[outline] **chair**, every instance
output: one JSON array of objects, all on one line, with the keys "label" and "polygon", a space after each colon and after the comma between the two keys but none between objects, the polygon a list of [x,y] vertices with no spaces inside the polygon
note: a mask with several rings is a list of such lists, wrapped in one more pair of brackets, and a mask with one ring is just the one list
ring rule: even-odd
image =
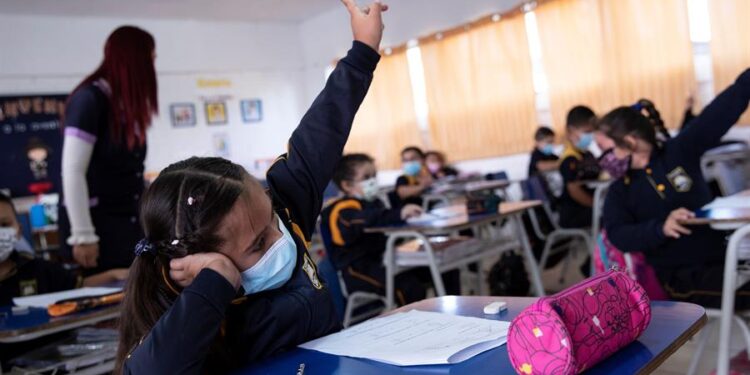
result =
[{"label": "chair", "polygon": [[[554,229],[549,233],[545,233],[541,230],[538,219],[534,210],[528,211],[535,234],[541,239],[545,241],[545,244],[538,267],[540,273],[544,270],[549,256],[568,250],[573,250],[574,241],[570,241],[562,246],[552,247],[564,240],[581,240],[590,254],[593,250],[594,244],[590,233],[586,229],[570,228],[561,228],[558,223],[553,214],[550,206],[550,200],[538,176],[533,176],[521,183],[524,195],[524,199],[535,200],[541,200],[544,213],[548,218]],[[569,266],[571,256],[570,255],[565,258],[560,277],[560,283],[564,283],[564,277]],[[593,273],[593,261],[592,264],[592,275]]]},{"label": "chair", "polygon": [[707,181],[715,181],[718,186],[719,192],[722,196],[727,196],[750,188],[750,149],[746,144],[738,143],[732,143],[715,148],[706,152],[701,159],[701,169]]},{"label": "chair", "polygon": [[326,236],[319,226],[323,245],[326,250],[326,255],[318,262],[319,270],[329,289],[344,329],[354,323],[360,322],[380,314],[385,309],[386,301],[385,297],[375,293],[356,291],[352,293],[348,292],[341,272],[336,270],[328,255],[331,246],[329,242],[330,237]]},{"label": "chair", "polygon": [[721,309],[707,309],[707,314],[710,320],[702,332],[698,342],[698,348],[692,359],[688,373],[690,375],[695,374],[702,354],[715,326],[719,323],[719,342],[716,375],[727,375],[729,371],[729,350],[732,325],[737,325],[743,335],[749,355],[750,355],[750,330],[742,317],[747,317],[747,313],[742,316],[736,314],[734,310],[735,294],[737,287],[742,285],[750,279],[750,268],[744,264],[738,273],[738,260],[748,258],[746,254],[739,255],[741,251],[745,254],[750,248],[750,244],[742,241],[750,239],[750,225],[745,225],[734,232],[730,238],[726,253],[723,284]]}]

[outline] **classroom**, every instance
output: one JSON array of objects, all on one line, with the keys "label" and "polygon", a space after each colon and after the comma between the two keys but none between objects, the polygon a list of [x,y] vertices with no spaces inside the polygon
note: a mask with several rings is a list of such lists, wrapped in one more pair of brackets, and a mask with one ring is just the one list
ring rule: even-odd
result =
[{"label": "classroom", "polygon": [[0,375],[193,374],[305,375],[458,374],[573,375],[577,374],[750,375],[750,41],[750,0],[1,0],[0,5]]}]

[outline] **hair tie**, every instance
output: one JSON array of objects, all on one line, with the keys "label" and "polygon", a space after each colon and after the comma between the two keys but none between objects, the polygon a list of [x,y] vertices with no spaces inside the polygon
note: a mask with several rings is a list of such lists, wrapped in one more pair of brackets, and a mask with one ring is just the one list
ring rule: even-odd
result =
[{"label": "hair tie", "polygon": [[192,206],[194,204],[195,200],[192,196],[190,197],[188,197],[187,202],[188,206]]},{"label": "hair tie", "polygon": [[144,253],[153,252],[154,246],[152,243],[145,238],[142,238],[136,245],[134,250],[135,256],[140,256]]}]

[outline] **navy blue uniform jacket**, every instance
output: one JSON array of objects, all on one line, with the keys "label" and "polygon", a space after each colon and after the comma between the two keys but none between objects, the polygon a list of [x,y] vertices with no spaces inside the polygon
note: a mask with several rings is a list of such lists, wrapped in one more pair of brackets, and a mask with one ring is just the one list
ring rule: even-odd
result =
[{"label": "navy blue uniform jacket", "polygon": [[344,197],[333,202],[324,209],[321,215],[321,234],[330,258],[336,270],[344,270],[351,266],[356,270],[369,269],[372,264],[382,265],[387,238],[381,233],[365,233],[364,229],[370,227],[385,226],[403,223],[400,216],[400,209],[386,209],[379,199],[371,202],[349,197]]},{"label": "navy blue uniform jacket", "polygon": [[669,271],[678,268],[723,264],[725,250],[722,233],[705,226],[692,226],[692,235],[685,235],[678,239],[666,238],[663,232],[663,225],[670,212],[681,207],[695,211],[711,201],[712,196],[701,172],[700,159],[706,150],[718,145],[722,137],[736,122],[747,107],[750,99],[750,70],[747,70],[730,86],[719,95],[679,135],[665,143],[661,149],[655,149],[646,168],[641,170],[629,170],[625,176],[612,184],[606,198],[603,218],[608,237],[616,247],[626,252],[637,251],[644,252],[662,280],[667,280]]},{"label": "navy blue uniform jacket", "polygon": [[321,94],[315,100],[289,141],[288,153],[280,157],[267,174],[269,188],[276,212],[295,236],[298,252],[296,269],[291,280],[281,288],[253,295],[237,300],[234,288],[219,274],[210,270],[203,270],[190,286],[186,288],[143,340],[130,354],[123,364],[123,374],[189,374],[226,372],[338,330],[340,326],[329,294],[318,275],[317,270],[306,249],[321,209],[323,192],[343,151],[355,114],[366,94],[379,58],[378,53],[361,43],[355,41],[347,56],[338,63]]}]

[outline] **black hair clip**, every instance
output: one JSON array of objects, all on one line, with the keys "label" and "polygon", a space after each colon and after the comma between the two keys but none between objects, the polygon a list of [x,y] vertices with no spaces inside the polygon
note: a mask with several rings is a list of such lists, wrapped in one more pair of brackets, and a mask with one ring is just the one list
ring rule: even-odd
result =
[{"label": "black hair clip", "polygon": [[135,252],[135,256],[140,256],[144,253],[148,252],[152,252],[154,248],[153,244],[146,239],[144,239],[146,238],[142,239],[136,244],[134,254]]}]

